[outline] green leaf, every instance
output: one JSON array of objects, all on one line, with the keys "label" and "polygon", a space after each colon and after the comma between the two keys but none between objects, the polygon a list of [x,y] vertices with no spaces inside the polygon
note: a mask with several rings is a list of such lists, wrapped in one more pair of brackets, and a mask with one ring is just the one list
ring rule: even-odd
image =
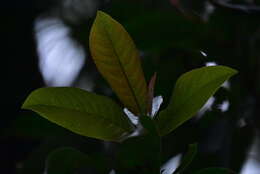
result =
[{"label": "green leaf", "polygon": [[179,167],[175,170],[173,174],[178,174],[184,172],[185,170],[190,164],[193,160],[197,152],[197,144],[193,144],[189,145],[188,151],[183,158]]},{"label": "green leaf", "polygon": [[108,15],[100,11],[98,11],[97,15],[91,30],[89,43],[92,56],[96,65],[98,69],[105,79],[106,79],[121,101],[128,109],[136,115],[146,114],[147,102],[147,88],[140,61],[139,54],[138,50],[137,50],[133,41],[123,26],[113,19]]},{"label": "green leaf", "polygon": [[31,93],[24,103],[22,107],[24,109],[28,109],[36,112],[42,116],[50,121],[70,130],[75,133],[85,136],[91,137],[104,140],[115,141],[119,141],[122,136],[129,132],[133,130],[133,127],[129,120],[123,113],[122,109],[115,103],[110,99],[104,96],[100,96],[77,88],[61,87],[56,87],[54,88],[41,88],[36,90]]},{"label": "green leaf", "polygon": [[221,168],[213,167],[211,168],[209,168],[203,169],[199,171],[192,173],[195,174],[236,174],[236,172],[230,170],[225,168]]},{"label": "green leaf", "polygon": [[[121,144],[120,145],[118,157],[119,165],[126,169],[125,170],[119,171],[117,172],[120,173],[126,173],[126,170],[131,168],[131,172],[130,173],[154,174],[158,174],[160,170],[161,152],[161,138],[158,134],[157,129],[156,131],[156,126],[151,118],[147,116],[141,116],[140,121],[145,130],[141,135],[129,138]],[[144,167],[139,167],[141,166],[146,166]]]},{"label": "green leaf", "polygon": [[175,129],[196,114],[196,113],[206,102],[217,90],[224,82],[232,76],[237,73],[237,71],[228,67],[222,66],[211,66],[209,67],[204,67],[193,70],[184,74],[177,80],[171,99],[169,106],[159,114],[159,115],[156,119],[159,129],[160,135],[164,135],[170,132]]},{"label": "green leaf", "polygon": [[149,116],[141,116],[140,119],[140,123],[142,124],[143,128],[145,128],[148,132],[150,134],[154,135],[159,136],[158,133],[156,125],[153,119]]},{"label": "green leaf", "polygon": [[71,174],[75,173],[75,170],[88,166],[91,164],[91,161],[88,156],[79,151],[69,147],[64,147],[54,151],[49,154],[47,159],[46,162],[46,166],[45,170],[47,173],[48,174]]}]

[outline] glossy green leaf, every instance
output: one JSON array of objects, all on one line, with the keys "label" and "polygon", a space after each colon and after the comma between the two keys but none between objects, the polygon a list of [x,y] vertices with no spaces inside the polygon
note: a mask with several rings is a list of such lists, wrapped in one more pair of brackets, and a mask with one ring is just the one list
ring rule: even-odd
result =
[{"label": "glossy green leaf", "polygon": [[232,76],[237,73],[237,71],[228,67],[222,66],[212,66],[206,67],[198,68],[184,74],[177,80],[171,99],[170,103],[166,109],[162,111],[156,119],[157,123],[159,127],[160,135],[164,135],[170,132],[176,128],[196,114],[196,113],[206,102],[217,90],[224,82]]},{"label": "glossy green leaf", "polygon": [[64,147],[54,151],[49,154],[47,159],[45,168],[46,174],[73,174],[77,169],[92,165],[91,163],[91,159],[86,155],[79,151],[69,147]]},{"label": "glossy green leaf", "polygon": [[113,19],[108,15],[100,11],[98,11],[97,15],[91,30],[89,43],[92,56],[97,67],[100,72],[103,76],[109,83],[123,104],[131,111],[136,115],[146,114],[147,102],[147,88],[146,83],[141,66],[138,49],[137,50],[133,41],[123,26]]},{"label": "glossy green leaf", "polygon": [[236,174],[236,172],[230,170],[225,168],[221,168],[213,167],[211,168],[209,168],[203,169],[199,171],[192,173],[195,174]]},{"label": "glossy green leaf", "polygon": [[81,135],[95,138],[104,140],[117,141],[125,134],[130,132],[133,128],[129,120],[123,113],[122,109],[115,103],[110,99],[104,96],[100,96],[77,88],[61,87],[57,87],[53,88],[41,88],[36,90],[32,92],[23,104],[22,108],[31,110],[36,112],[42,116],[50,121]]},{"label": "glossy green leaf", "polygon": [[184,172],[185,170],[190,164],[193,160],[197,152],[197,144],[191,144],[191,146],[190,144],[187,152],[184,156],[179,167],[175,170],[173,174],[179,174]]}]

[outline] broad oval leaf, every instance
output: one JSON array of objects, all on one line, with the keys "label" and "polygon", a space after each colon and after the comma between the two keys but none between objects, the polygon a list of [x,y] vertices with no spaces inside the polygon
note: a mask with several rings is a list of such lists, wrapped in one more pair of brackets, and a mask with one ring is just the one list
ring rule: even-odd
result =
[{"label": "broad oval leaf", "polygon": [[170,103],[166,109],[162,111],[156,119],[159,129],[160,135],[164,135],[170,132],[192,117],[206,102],[217,90],[224,82],[232,76],[238,72],[231,68],[223,66],[211,66],[207,67],[198,68],[184,74],[177,80],[171,99]]},{"label": "broad oval leaf", "polygon": [[138,49],[137,50],[133,41],[123,26],[106,14],[98,10],[96,18],[94,22],[91,30],[89,43],[92,56],[97,67],[100,72],[103,76],[108,82],[123,104],[132,112],[136,115],[146,114],[147,104],[147,87],[146,83],[141,66]]},{"label": "broad oval leaf", "polygon": [[110,99],[104,96],[100,96],[77,88],[61,87],[54,87],[52,88],[41,88],[36,90],[31,93],[23,104],[22,108],[31,110],[36,112],[42,116],[50,121],[81,135],[95,138],[105,140],[114,141],[118,141],[123,135],[132,131],[133,127],[128,118],[124,114],[121,108],[114,102]]}]

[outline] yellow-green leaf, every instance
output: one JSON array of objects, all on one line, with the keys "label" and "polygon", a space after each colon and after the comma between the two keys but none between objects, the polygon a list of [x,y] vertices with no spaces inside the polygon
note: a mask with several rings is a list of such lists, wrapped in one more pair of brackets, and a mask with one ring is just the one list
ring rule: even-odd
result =
[{"label": "yellow-green leaf", "polygon": [[103,76],[108,82],[123,104],[132,112],[137,115],[142,113],[146,114],[147,102],[147,87],[146,83],[141,66],[138,49],[137,50],[133,41],[123,26],[106,14],[98,10],[97,15],[92,27],[90,35],[90,50],[95,63],[98,69]]},{"label": "yellow-green leaf", "polygon": [[103,140],[115,141],[119,141],[124,135],[133,131],[133,127],[129,120],[123,113],[122,109],[114,102],[109,98],[104,96],[100,96],[77,88],[61,87],[55,87],[51,88],[41,88],[36,90],[31,93],[23,104],[22,108],[31,110],[39,114],[50,121],[81,135],[95,138]]},{"label": "yellow-green leaf", "polygon": [[198,68],[184,74],[177,80],[171,99],[169,106],[165,110],[161,111],[159,115],[156,118],[160,133],[160,135],[164,135],[170,132],[176,128],[196,114],[196,113],[206,102],[217,90],[224,82],[232,76],[238,72],[231,68],[223,66],[212,66],[206,67]]}]

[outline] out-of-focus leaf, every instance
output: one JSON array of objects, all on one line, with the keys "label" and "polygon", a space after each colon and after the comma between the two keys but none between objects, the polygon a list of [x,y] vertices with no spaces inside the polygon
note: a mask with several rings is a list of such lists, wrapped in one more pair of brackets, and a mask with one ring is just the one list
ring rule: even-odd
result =
[{"label": "out-of-focus leaf", "polygon": [[221,168],[214,167],[210,168],[203,169],[199,171],[192,173],[195,174],[236,174],[235,172],[225,168]]},{"label": "out-of-focus leaf", "polygon": [[21,167],[17,169],[17,174],[43,174],[45,166],[46,160],[49,154],[56,149],[64,148],[65,147],[69,147],[74,148],[80,151],[85,153],[91,159],[91,163],[87,163],[90,165],[87,165],[88,169],[96,169],[102,173],[108,173],[109,169],[110,169],[109,165],[108,160],[104,155],[102,151],[103,143],[95,139],[86,138],[73,133],[69,131],[64,131],[64,135],[55,135],[47,137],[41,140],[41,144],[37,144],[37,146],[34,146],[33,150],[26,158],[26,159],[21,162]]},{"label": "out-of-focus leaf", "polygon": [[49,154],[47,159],[46,162],[45,170],[47,174],[71,174],[75,173],[75,170],[81,168],[88,166],[91,164],[91,160],[88,156],[84,154],[79,151],[72,148],[67,147],[63,147],[54,151]]},{"label": "out-of-focus leaf", "polygon": [[151,117],[147,116],[141,116],[140,119],[140,121],[143,127],[147,130],[149,134],[157,136],[159,136],[158,133],[156,125],[154,121]]},{"label": "out-of-focus leaf", "polygon": [[138,49],[137,51],[134,43],[129,35],[122,25],[103,12],[99,11],[92,27],[90,35],[90,43],[89,43],[92,56],[98,69],[106,80],[107,80],[119,98],[125,106],[132,112],[136,115],[145,114],[147,106],[147,88],[146,83],[141,66]]},{"label": "out-of-focus leaf", "polygon": [[197,144],[191,144],[191,146],[190,144],[187,152],[183,158],[179,167],[175,170],[173,174],[178,174],[184,172],[184,171],[190,164],[194,158],[197,152]]},{"label": "out-of-focus leaf", "polygon": [[36,112],[42,116],[50,121],[81,135],[95,138],[103,140],[118,141],[122,136],[128,132],[132,131],[133,128],[130,122],[127,118],[123,113],[122,109],[115,103],[110,99],[104,96],[100,96],[77,88],[59,87],[53,88],[41,88],[36,90],[32,92],[23,104],[22,108],[31,110]]},{"label": "out-of-focus leaf", "polygon": [[160,135],[164,135],[170,132],[175,129],[183,123],[191,118],[206,102],[217,90],[224,82],[232,76],[238,72],[231,68],[223,66],[209,66],[211,67],[206,67],[195,69],[182,75],[177,81],[173,92],[169,106],[164,110],[160,113],[156,120],[158,124]]},{"label": "out-of-focus leaf", "polygon": [[161,138],[158,134],[158,132],[156,128],[156,125],[151,117],[145,116],[141,116],[140,121],[143,127],[145,128],[146,132],[140,136],[132,137],[128,139],[121,144],[118,156],[121,169],[118,173],[127,173],[126,171],[130,169],[131,169],[131,173],[141,173],[158,174],[160,170],[161,150]]}]

